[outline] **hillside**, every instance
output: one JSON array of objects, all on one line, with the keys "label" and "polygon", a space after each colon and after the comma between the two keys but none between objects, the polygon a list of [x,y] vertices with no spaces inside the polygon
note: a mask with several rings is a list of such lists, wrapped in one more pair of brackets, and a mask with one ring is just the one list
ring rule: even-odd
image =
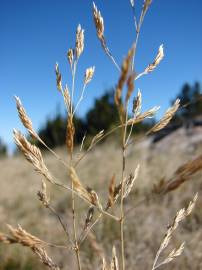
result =
[{"label": "hillside", "polygon": [[[177,211],[186,205],[196,192],[200,193],[199,198],[193,214],[183,223],[175,234],[171,246],[178,246],[181,242],[186,241],[186,247],[183,255],[176,259],[169,268],[186,270],[191,269],[202,269],[202,244],[201,240],[202,234],[202,198],[202,173],[197,173],[177,190],[162,197],[157,196],[151,200],[144,200],[140,205],[139,202],[151,193],[153,186],[163,178],[170,179],[178,167],[184,163],[202,154],[202,127],[196,127],[188,131],[181,128],[153,145],[151,137],[144,139],[136,139],[127,153],[128,165],[127,169],[128,173],[133,172],[139,162],[140,166],[140,173],[130,198],[126,202],[125,209],[135,208],[129,212],[126,224],[126,244],[127,264],[138,270],[151,269],[152,262],[166,230],[167,225],[171,222]],[[0,231],[6,231],[6,223],[12,224],[15,228],[19,224],[26,230],[48,242],[60,244],[65,242],[64,236],[55,217],[48,210],[43,208],[37,198],[36,194],[40,187],[40,177],[27,162],[23,157],[19,156],[0,160]],[[115,173],[117,183],[119,180],[121,161],[120,150],[115,140],[109,140],[94,150],[81,162],[78,168],[78,173],[85,186],[89,186],[96,190],[104,202],[107,195],[109,180]],[[111,246],[117,242],[118,234],[118,228],[111,233],[113,221],[103,219],[97,226],[96,235],[100,250],[95,251],[95,244],[92,236],[84,242],[82,251],[85,255],[85,269],[95,269],[100,260],[99,256],[103,248],[108,251],[107,257],[111,254]],[[26,270],[37,269],[45,269],[26,248],[0,246],[0,270],[7,269],[22,269]],[[59,189],[54,190],[50,187],[51,204],[57,209],[68,225],[71,224],[70,194]],[[68,184],[69,182],[66,170],[51,154],[45,153],[44,158],[47,165],[51,172],[64,183]],[[52,248],[49,251],[63,269],[70,269],[72,265],[72,257],[66,255],[66,251]],[[60,148],[55,151],[67,161],[67,155],[64,148]],[[78,199],[77,204],[78,211],[88,207]],[[79,218],[82,227],[86,216],[82,214]]]}]

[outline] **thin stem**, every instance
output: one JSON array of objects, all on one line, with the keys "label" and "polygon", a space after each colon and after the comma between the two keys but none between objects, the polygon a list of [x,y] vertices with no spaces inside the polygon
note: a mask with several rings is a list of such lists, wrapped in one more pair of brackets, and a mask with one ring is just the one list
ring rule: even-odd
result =
[{"label": "thin stem", "polygon": [[75,61],[73,65],[72,78],[72,82],[71,97],[71,103],[70,110],[70,114],[73,115],[73,108],[74,98],[75,84],[75,77],[76,73],[77,61]]},{"label": "thin stem", "polygon": [[136,37],[135,41],[134,50],[132,62],[132,67],[131,68],[133,72],[134,70],[134,65],[136,53],[138,41],[139,39],[140,29],[139,24],[136,31]]},{"label": "thin stem", "polygon": [[117,126],[113,128],[105,134],[99,139],[90,147],[89,147],[83,155],[79,157],[79,158],[74,164],[74,168],[77,167],[81,160],[83,160],[83,158],[85,158],[88,153],[101,141],[108,136],[117,130],[122,127],[122,125],[118,125],[120,126]]},{"label": "thin stem", "polygon": [[114,58],[106,44],[106,42],[104,38],[103,38],[99,41],[101,41],[101,44],[105,52],[115,66],[120,73],[121,70],[119,66]]},{"label": "thin stem", "polygon": [[83,236],[81,235],[79,242],[79,246],[81,246],[81,245],[84,241],[88,235],[89,233],[92,229],[98,222],[103,215],[103,213],[100,213],[98,217],[96,219],[91,225],[92,226],[88,226],[90,227],[86,230],[84,235]]},{"label": "thin stem", "polygon": [[[67,186],[59,182],[58,183],[54,177],[54,182],[52,182],[50,183],[59,187],[63,188],[72,192],[76,195],[81,199],[85,201],[85,202],[91,206],[96,206],[89,201],[80,195],[80,194],[70,187]],[[116,216],[112,215],[106,211],[104,210],[102,210],[99,208],[96,209],[101,213],[106,215],[117,221],[120,219]]]},{"label": "thin stem", "polygon": [[[73,229],[74,241],[75,248],[73,249],[75,250],[78,267],[79,270],[81,270],[81,266],[80,255],[77,238],[76,218],[75,207],[75,202],[74,191],[73,193],[74,187],[73,180],[71,181],[71,185],[72,193],[71,191],[72,209]],[[75,77],[76,73],[77,61],[74,62],[74,63],[72,75],[72,83],[71,100],[70,117],[72,117],[72,122],[73,120],[73,106],[74,100],[75,82]],[[70,165],[72,165],[73,155],[73,149],[70,154]]]},{"label": "thin stem", "polygon": [[77,103],[74,110],[73,115],[74,117],[74,113],[75,114],[78,107],[83,99],[85,90],[86,88],[86,84],[84,84],[83,87],[81,95],[78,102]]},{"label": "thin stem", "polygon": [[57,153],[47,146],[45,142],[38,136],[38,138],[37,138],[40,143],[53,155],[54,155],[57,160],[62,163],[65,167],[69,169],[70,168],[69,166]]},{"label": "thin stem", "polygon": [[156,269],[157,268],[156,265],[161,252],[162,251],[160,247],[156,255],[155,259],[153,263],[152,270]]},{"label": "thin stem", "polygon": [[122,266],[122,270],[125,270],[125,255],[124,236],[124,189],[125,175],[126,157],[126,146],[125,141],[126,143],[127,129],[128,111],[128,101],[126,104],[126,108],[125,123],[122,123],[122,173],[121,192],[121,196],[120,209],[121,213],[120,222],[120,228],[121,246],[121,250]]},{"label": "thin stem", "polygon": [[67,227],[63,222],[62,218],[60,216],[52,206],[48,205],[47,207],[56,217],[60,223],[66,235],[72,246],[74,245],[74,244],[70,238],[69,231],[68,233]]}]

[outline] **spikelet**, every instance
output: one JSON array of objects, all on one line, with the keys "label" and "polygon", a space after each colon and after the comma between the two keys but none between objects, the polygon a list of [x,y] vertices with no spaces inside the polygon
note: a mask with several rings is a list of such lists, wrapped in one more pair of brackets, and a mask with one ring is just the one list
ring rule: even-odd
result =
[{"label": "spikelet", "polygon": [[152,0],[144,0],[143,9],[143,13],[144,15],[147,11],[152,2]]},{"label": "spikelet", "polygon": [[91,81],[95,71],[95,67],[93,66],[94,67],[87,68],[85,72],[84,81],[84,85],[86,85]]},{"label": "spikelet", "polygon": [[143,113],[138,115],[137,117],[129,119],[127,122],[127,125],[132,125],[133,123],[133,125],[143,121],[145,119],[154,117],[154,116],[156,113],[160,108],[159,106],[156,106],[151,109]]},{"label": "spikelet", "polygon": [[120,182],[118,185],[114,186],[113,181],[116,180],[112,178],[110,182],[109,188],[109,192],[108,199],[105,209],[107,210],[109,209],[115,204],[119,197],[121,193],[122,184]]},{"label": "spikelet", "polygon": [[77,28],[76,35],[75,53],[76,59],[78,60],[84,49],[84,30],[82,29],[80,23]]},{"label": "spikelet", "polygon": [[110,270],[119,270],[118,259],[116,254],[116,250],[115,246],[113,246],[112,251],[112,257]]},{"label": "spikelet", "polygon": [[112,207],[113,203],[114,205],[115,197],[115,175],[113,175],[110,181],[109,188],[108,203],[108,207]]},{"label": "spikelet", "polygon": [[168,180],[164,181],[164,179],[161,180],[157,187],[156,186],[154,192],[159,193],[165,194],[174,190],[181,186],[184,182],[189,181],[194,174],[202,170],[202,155],[201,155],[196,158],[192,160],[187,162],[179,167],[174,173],[172,177]]},{"label": "spikelet", "polygon": [[63,87],[62,86],[62,76],[60,72],[58,63],[57,62],[55,66],[56,80],[56,84],[58,91],[62,91]]},{"label": "spikelet", "polygon": [[11,225],[7,225],[12,238],[13,238],[13,243],[18,243],[24,246],[26,246],[32,248],[36,246],[42,245],[43,243],[43,241],[38,238],[34,236],[22,229],[20,225],[19,224],[17,229],[14,229]]},{"label": "spikelet", "polygon": [[162,60],[164,56],[164,54],[163,45],[160,45],[157,56],[156,57],[153,63],[148,65],[144,72],[145,73],[149,73],[153,71],[160,63]]},{"label": "spikelet", "polygon": [[66,137],[66,143],[67,149],[70,155],[71,153],[72,155],[74,144],[74,138],[75,130],[72,117],[70,116],[72,115],[68,116],[67,121]]},{"label": "spikelet", "polygon": [[45,248],[43,247],[45,243],[41,240],[35,236],[34,236],[23,229],[22,229],[20,225],[19,224],[17,229],[13,228],[11,225],[7,225],[10,233],[10,236],[3,234],[0,233],[0,242],[2,242],[6,244],[20,244],[23,246],[30,248],[33,252],[40,259],[43,264],[49,267],[49,269],[54,270],[60,270],[60,269],[52,260],[48,255],[46,252]]},{"label": "spikelet", "polygon": [[140,165],[138,164],[135,170],[134,174],[131,174],[126,181],[124,187],[124,193],[123,198],[125,198],[129,195],[131,191],[135,181],[136,181],[137,178],[139,173]]},{"label": "spikelet", "polygon": [[141,113],[142,103],[142,95],[140,90],[138,90],[138,92],[137,96],[133,101],[133,107],[132,111],[135,117],[139,115]]},{"label": "spikelet", "polygon": [[93,3],[93,15],[94,23],[95,25],[98,38],[100,41],[102,47],[106,54],[111,60],[118,70],[120,71],[120,67],[119,66],[115,60],[112,54],[107,46],[105,37],[104,36],[104,22],[103,17],[102,17],[100,12],[97,8],[94,2]]},{"label": "spikelet", "polygon": [[129,100],[132,93],[134,89],[134,85],[135,75],[136,77],[135,73],[131,73],[133,74],[130,74],[127,80],[127,92],[125,101],[126,105]]},{"label": "spikelet", "polygon": [[90,188],[85,188],[80,181],[78,176],[74,168],[72,167],[71,166],[69,173],[71,181],[72,181],[74,190],[77,191],[78,195],[91,204],[96,206],[100,209],[102,209],[102,207],[99,201],[98,196],[96,192]]},{"label": "spikelet", "polygon": [[38,256],[42,263],[48,267],[49,269],[54,270],[60,270],[60,269],[52,260],[48,255],[45,249],[41,247],[35,247],[32,249],[34,253]]},{"label": "spikelet", "polygon": [[49,205],[50,200],[47,195],[47,191],[46,182],[45,183],[44,179],[42,179],[42,188],[40,192],[39,190],[37,194],[39,199],[45,207],[48,207]]},{"label": "spikelet", "polygon": [[162,265],[167,264],[172,261],[177,257],[181,255],[183,251],[185,246],[185,242],[183,242],[177,249],[175,248],[171,251],[167,258],[161,263],[159,264]]},{"label": "spikelet", "polygon": [[151,132],[156,132],[164,128],[171,120],[178,109],[180,105],[180,101],[181,100],[177,99],[172,107],[169,108],[166,112],[162,118],[150,131]]},{"label": "spikelet", "polygon": [[90,144],[89,149],[96,143],[97,143],[99,139],[101,139],[104,135],[104,130],[102,130],[96,134],[93,138]]},{"label": "spikelet", "polygon": [[102,259],[102,270],[109,270],[109,268],[107,266],[106,260],[104,256]]},{"label": "spikelet", "polygon": [[94,206],[90,206],[88,210],[86,218],[84,227],[84,231],[86,231],[88,228],[93,218],[94,214]]},{"label": "spikelet", "polygon": [[101,40],[104,38],[104,22],[103,17],[102,17],[100,12],[97,8],[94,2],[93,3],[93,16],[96,29],[98,38]]},{"label": "spikelet", "polygon": [[127,79],[128,73],[130,69],[131,65],[131,63],[134,51],[134,46],[133,48],[129,50],[127,55],[123,62],[121,69],[121,74],[116,88],[115,97],[115,103],[117,107],[119,107],[121,103],[121,97],[123,88],[125,83]]},{"label": "spikelet", "polygon": [[15,96],[16,105],[18,112],[19,117],[21,121],[24,126],[28,131],[32,137],[38,139],[38,136],[33,127],[31,119],[29,118],[25,110],[19,97]]},{"label": "spikelet", "polygon": [[54,182],[52,177],[49,172],[43,160],[41,152],[38,147],[35,146],[28,142],[26,138],[18,131],[14,129],[13,132],[15,142],[18,147],[22,152],[28,161],[34,166],[35,170],[44,176],[48,181],[52,183]]},{"label": "spikelet", "polygon": [[64,101],[67,109],[68,109],[68,113],[70,111],[71,103],[71,99],[69,91],[68,86],[66,85],[63,92]]},{"label": "spikelet", "polygon": [[72,69],[73,62],[74,58],[74,53],[72,48],[70,48],[67,53],[67,58],[71,68]]}]

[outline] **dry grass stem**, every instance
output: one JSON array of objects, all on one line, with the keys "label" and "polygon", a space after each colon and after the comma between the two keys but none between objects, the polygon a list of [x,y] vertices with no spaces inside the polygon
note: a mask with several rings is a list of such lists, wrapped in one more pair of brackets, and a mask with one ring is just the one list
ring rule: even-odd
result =
[{"label": "dry grass stem", "polygon": [[190,215],[194,208],[196,203],[197,197],[198,199],[198,194],[196,194],[193,199],[189,204],[187,208],[183,208],[177,212],[177,213],[172,224],[169,226],[167,231],[162,242],[158,251],[155,258],[153,265],[152,270],[156,269],[161,265],[167,263],[168,263],[181,254],[183,250],[184,246],[183,243],[176,251],[176,249],[170,253],[166,259],[161,263],[157,264],[157,262],[163,250],[167,247],[170,242],[171,239],[174,232],[177,228],[180,222]]}]

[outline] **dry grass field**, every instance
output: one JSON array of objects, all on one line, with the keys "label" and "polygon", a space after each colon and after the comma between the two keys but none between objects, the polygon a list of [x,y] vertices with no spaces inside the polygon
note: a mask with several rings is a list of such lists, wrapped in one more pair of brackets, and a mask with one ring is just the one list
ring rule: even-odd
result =
[{"label": "dry grass field", "polygon": [[[202,128],[195,128],[187,132],[183,129],[179,129],[156,144],[151,144],[151,137],[136,142],[127,153],[127,173],[133,172],[138,163],[140,163],[140,173],[130,196],[125,200],[126,216],[128,209],[134,208],[129,211],[125,224],[126,269],[136,269],[140,270],[151,269],[157,251],[166,231],[167,226],[173,219],[177,211],[188,204],[196,192],[200,194],[194,211],[179,227],[174,234],[169,248],[165,253],[165,257],[172,248],[178,246],[185,241],[186,245],[183,254],[167,266],[162,266],[162,269],[195,270],[202,269],[202,198],[202,173],[198,172],[176,190],[162,196],[155,196],[149,199],[153,186],[163,178],[170,179],[178,167],[184,163],[200,155],[202,150]],[[64,233],[54,215],[44,208],[38,200],[36,194],[40,187],[40,175],[33,171],[32,166],[25,161],[23,157],[19,156],[0,160],[0,231],[7,231],[6,224],[8,223],[16,227],[18,223],[27,231],[45,241],[60,245],[65,243]],[[97,191],[102,203],[104,204],[110,179],[113,173],[118,180],[121,170],[121,158],[118,138],[113,138],[100,145],[79,164],[79,176],[85,186],[89,186]],[[101,269],[101,258],[103,254],[110,260],[112,245],[116,245],[119,259],[119,228],[112,219],[103,218],[93,229],[93,233],[88,236],[81,246],[81,254],[83,269]],[[0,269],[19,270],[46,269],[28,249],[17,245],[0,245]],[[70,229],[72,222],[71,213],[71,194],[59,188],[49,187],[52,206],[59,212]],[[61,269],[75,269],[72,251],[51,247],[47,249]],[[69,183],[67,172],[52,155],[45,153],[44,158],[47,165],[51,172],[64,183]],[[77,207],[79,228],[83,227],[87,210],[87,204],[78,198]],[[66,149],[55,149],[63,158],[67,159]],[[112,212],[116,213],[116,207]]]},{"label": "dry grass field", "polygon": [[[95,66],[87,67],[83,75],[82,88],[79,99],[75,98],[77,78],[76,74],[81,72],[79,63],[85,47],[85,32],[81,25],[76,26],[75,47],[67,50],[68,69],[70,73],[71,83],[66,84],[57,62],[55,66],[56,84],[59,95],[63,98],[67,115],[64,148],[50,149],[47,145],[50,132],[45,139],[35,130],[31,120],[19,97],[15,96],[17,111],[20,119],[30,136],[26,137],[19,130],[13,129],[14,140],[21,154],[0,161],[0,270],[39,270],[48,268],[52,270],[87,269],[117,270],[173,269],[183,270],[194,269],[202,269],[202,232],[201,228],[202,222],[202,179],[202,127],[194,127],[187,129],[181,128],[154,144],[152,136],[167,126],[178,110],[185,108],[191,104],[177,98],[160,119],[149,129],[144,137],[134,137],[133,132],[135,125],[155,116],[160,107],[156,106],[146,111],[142,111],[142,95],[140,90],[135,91],[135,82],[142,77],[153,72],[164,58],[164,45],[160,45],[156,55],[150,63],[145,63],[145,68],[138,74],[136,66],[136,55],[140,31],[146,14],[152,4],[152,0],[144,0],[140,14],[136,14],[135,0],[130,1],[134,21],[135,39],[121,65],[111,52],[105,34],[104,20],[97,6],[93,3],[92,14],[98,39],[105,55],[107,56],[118,72],[118,79],[114,91],[114,106],[119,120],[110,122],[108,127],[96,128],[96,133],[84,135],[79,148],[76,144],[76,132],[81,131],[76,125],[77,110],[84,97],[85,90],[94,78]],[[45,147],[48,152],[41,152],[39,145]]]}]

